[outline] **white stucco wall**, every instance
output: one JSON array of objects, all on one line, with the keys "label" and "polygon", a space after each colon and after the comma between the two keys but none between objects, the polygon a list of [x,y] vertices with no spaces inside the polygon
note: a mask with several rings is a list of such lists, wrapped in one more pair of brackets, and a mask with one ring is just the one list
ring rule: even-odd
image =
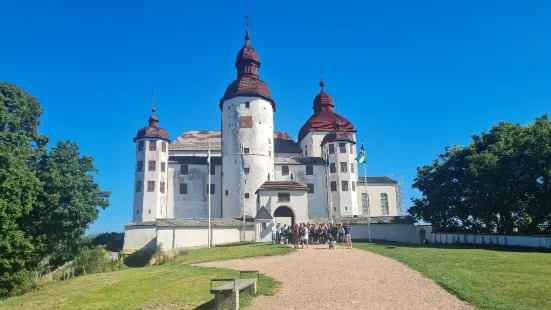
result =
[{"label": "white stucco wall", "polygon": [[[254,217],[256,213],[255,191],[268,179],[268,174],[273,181],[274,169],[273,151],[274,143],[273,109],[270,102],[257,97],[235,97],[225,101],[222,106],[222,137],[223,141],[222,150],[223,157],[222,162],[223,169],[222,188],[224,192],[223,217],[233,218],[242,217],[243,204],[245,204],[245,214]],[[249,168],[249,174],[241,177],[241,147],[248,148],[250,153],[244,155],[245,159],[245,167]],[[240,116],[252,116],[252,128],[241,128]],[[248,199],[243,198],[245,193],[250,194]],[[245,102],[249,102],[250,107],[246,108]],[[229,195],[224,195],[227,189]]]},{"label": "white stucco wall", "polygon": [[[271,220],[255,220],[255,241],[258,242],[272,242],[272,227],[276,224]],[[267,228],[263,229],[262,228],[262,224],[265,223]]]},{"label": "white stucco wall", "polygon": [[[325,166],[321,165],[313,165],[313,175],[306,175],[306,165],[281,165],[277,164],[275,167],[275,181],[291,181],[291,174],[293,178],[292,181],[296,182],[306,187],[309,184],[314,184],[314,193],[307,193],[308,207],[308,213],[309,217],[328,217],[328,210],[325,171]],[[282,166],[289,166],[289,175],[282,175]]]},{"label": "white stucco wall", "polygon": [[[172,198],[169,201],[169,209],[174,210],[170,213],[175,218],[208,218],[208,200],[207,187],[209,175],[208,164],[188,164],[188,175],[181,174],[180,164],[170,164],[169,170],[172,176],[171,187]],[[215,164],[215,175],[210,175],[210,184],[215,184],[214,194],[210,195],[211,201],[211,218],[220,218],[222,209],[221,204],[222,191],[221,166]],[[187,194],[180,194],[180,184],[187,184]]]},{"label": "white stucco wall", "polygon": [[[278,207],[283,206],[289,207],[293,212],[295,216],[295,223],[306,223],[308,220],[308,200],[306,191],[288,191],[284,190],[278,191],[263,191],[258,191],[259,207],[258,205],[259,210],[263,205],[268,211],[274,217],[274,212]],[[290,193],[290,202],[278,202],[278,193]]]},{"label": "white stucco wall", "polygon": [[[311,131],[300,141],[298,142],[303,152],[303,157],[323,157],[321,147],[321,143],[324,137],[331,132],[327,131]],[[308,154],[306,156],[306,150],[308,150]]]},{"label": "white stucco wall", "polygon": [[465,234],[443,233],[432,233],[429,242],[434,243],[455,244],[453,243],[472,244],[497,245],[514,246],[536,247],[543,248],[551,248],[551,236],[530,236],[508,235],[484,234]]},{"label": "white stucco wall", "polygon": [[[159,227],[157,230],[157,243],[162,245],[163,248],[169,250],[183,248],[206,246],[208,245],[208,227]],[[238,242],[242,240],[241,227],[212,227],[212,245]],[[254,226],[246,226],[246,241],[254,241]]]},{"label": "white stucco wall", "polygon": [[[404,243],[420,243],[419,236],[417,233],[417,228],[412,224],[371,224],[371,240],[381,240],[394,241]],[[351,235],[352,239],[369,239],[368,224],[355,224],[351,226]]]},{"label": "white stucco wall", "polygon": [[124,244],[123,248],[126,250],[139,250],[147,246],[148,247],[155,248],[156,229],[156,225],[148,225],[150,226],[142,225],[138,225],[134,226],[126,226],[125,229],[124,240]]},{"label": "white stucco wall", "polygon": [[[369,183],[367,187],[368,201],[370,208],[370,216],[382,216],[381,199],[381,194],[385,192],[388,196],[389,216],[397,216],[398,212],[396,190],[396,184],[379,184]],[[359,214],[367,216],[367,211],[362,206],[362,194],[365,193],[365,183],[361,183],[356,185],[357,202],[359,210]]]},{"label": "white stucco wall", "polygon": [[[153,221],[159,218],[166,218],[168,210],[168,200],[167,191],[169,190],[168,175],[168,142],[160,139],[145,139],[137,140],[135,144],[136,149],[134,170],[135,176],[134,185],[133,222],[140,222]],[[148,181],[155,181],[155,187],[153,192],[148,192]],[[149,171],[149,161],[155,161],[156,164],[155,171]],[[141,192],[136,192],[136,185],[137,181],[142,181],[142,188]],[[150,141],[156,144],[156,151],[149,151],[149,145]],[[143,170],[138,173],[137,168],[139,160],[143,162]],[[139,141],[144,141],[143,151],[138,151],[138,145]],[[161,182],[165,182],[165,193],[160,192]],[[161,163],[164,162],[166,166],[165,172],[161,172]],[[162,152],[162,144],[166,142],[166,151]]]},{"label": "white stucco wall", "polygon": [[[332,174],[328,168],[328,174],[329,184],[328,189],[330,193],[332,208],[332,215],[335,216],[345,215],[343,216],[360,215],[360,210],[357,199],[357,176],[358,174],[355,150],[355,144],[347,141],[336,141],[334,142],[326,143],[323,147],[324,152],[329,149],[330,144],[334,146],[334,153],[329,155],[329,163],[335,165],[335,172]],[[348,182],[348,191],[343,191],[342,181]],[[340,143],[344,143],[346,151],[345,153],[340,153]],[[336,191],[330,191],[331,187],[331,182],[336,182]],[[346,172],[341,172],[341,163],[346,163]],[[352,172],[352,163],[354,166],[354,172]]]}]

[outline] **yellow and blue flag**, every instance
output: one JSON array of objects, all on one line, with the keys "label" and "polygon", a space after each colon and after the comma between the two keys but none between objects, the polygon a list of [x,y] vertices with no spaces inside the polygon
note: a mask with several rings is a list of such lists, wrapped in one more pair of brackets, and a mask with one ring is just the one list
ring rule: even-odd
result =
[{"label": "yellow and blue flag", "polygon": [[211,159],[210,148],[209,148],[207,156],[207,162],[210,166]]},{"label": "yellow and blue flag", "polygon": [[325,153],[325,154],[324,158],[326,167],[329,167],[329,150],[327,149]]},{"label": "yellow and blue flag", "polygon": [[361,148],[359,154],[357,158],[358,163],[363,164],[361,163],[365,163],[366,159],[366,155],[364,147],[364,144],[362,140],[362,143]]},{"label": "yellow and blue flag", "polygon": [[242,146],[241,149],[241,166],[243,171],[244,171],[245,165],[244,150]]}]

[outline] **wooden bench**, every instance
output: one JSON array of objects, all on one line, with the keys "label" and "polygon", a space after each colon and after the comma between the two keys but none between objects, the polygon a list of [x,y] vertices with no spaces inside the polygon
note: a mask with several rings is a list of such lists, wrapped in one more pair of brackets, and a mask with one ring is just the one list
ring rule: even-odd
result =
[{"label": "wooden bench", "polygon": [[[247,270],[243,271],[240,271],[240,279],[230,278],[215,278],[211,279],[210,289],[210,293],[215,295],[215,309],[239,309],[239,294],[243,291],[248,291],[254,294],[257,294],[257,283],[259,280],[259,274],[257,270]],[[242,275],[248,273],[257,273],[257,278],[247,278],[243,279]],[[229,282],[220,286],[213,288],[213,282]]]}]

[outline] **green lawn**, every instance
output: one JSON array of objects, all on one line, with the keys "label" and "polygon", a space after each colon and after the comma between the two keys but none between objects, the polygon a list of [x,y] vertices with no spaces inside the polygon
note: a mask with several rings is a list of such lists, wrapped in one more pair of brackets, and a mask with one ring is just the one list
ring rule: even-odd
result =
[{"label": "green lawn", "polygon": [[539,252],[535,249],[495,247],[477,248],[469,246],[437,245],[421,246],[396,244],[396,248],[388,249],[387,244],[367,243],[354,242],[354,247],[372,252],[395,259],[420,272],[459,297],[482,309],[551,309],[551,252]]},{"label": "green lawn", "polygon": [[[208,309],[213,296],[209,292],[210,279],[214,277],[239,277],[239,271],[223,269],[189,266],[196,263],[219,260],[258,256],[280,255],[290,253],[293,249],[283,245],[261,244],[222,246],[209,249],[202,249],[192,250],[187,254],[169,263],[157,266],[138,268],[129,268],[114,272],[90,275],[48,285],[37,291],[21,296],[11,298],[0,302],[0,309],[193,309],[198,307]],[[272,294],[279,283],[270,278],[261,275],[258,290],[259,294]],[[244,295],[241,299],[241,305],[245,306],[250,302],[251,296]]]}]

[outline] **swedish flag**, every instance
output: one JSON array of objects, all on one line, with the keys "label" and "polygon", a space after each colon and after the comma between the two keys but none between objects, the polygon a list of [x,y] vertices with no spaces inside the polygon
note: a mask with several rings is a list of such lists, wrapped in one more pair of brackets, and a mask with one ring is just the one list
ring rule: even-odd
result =
[{"label": "swedish flag", "polygon": [[207,158],[207,162],[210,166],[211,158],[210,149],[209,147]]},{"label": "swedish flag", "polygon": [[364,147],[364,144],[362,140],[362,145],[358,156],[357,159],[358,163],[363,164],[361,163],[365,163],[366,159],[366,155]]},{"label": "swedish flag", "polygon": [[327,149],[325,153],[325,154],[324,158],[326,167],[329,167],[329,150]]},{"label": "swedish flag", "polygon": [[242,170],[243,172],[245,167],[245,163],[244,152],[243,147],[241,147],[241,164]]}]

